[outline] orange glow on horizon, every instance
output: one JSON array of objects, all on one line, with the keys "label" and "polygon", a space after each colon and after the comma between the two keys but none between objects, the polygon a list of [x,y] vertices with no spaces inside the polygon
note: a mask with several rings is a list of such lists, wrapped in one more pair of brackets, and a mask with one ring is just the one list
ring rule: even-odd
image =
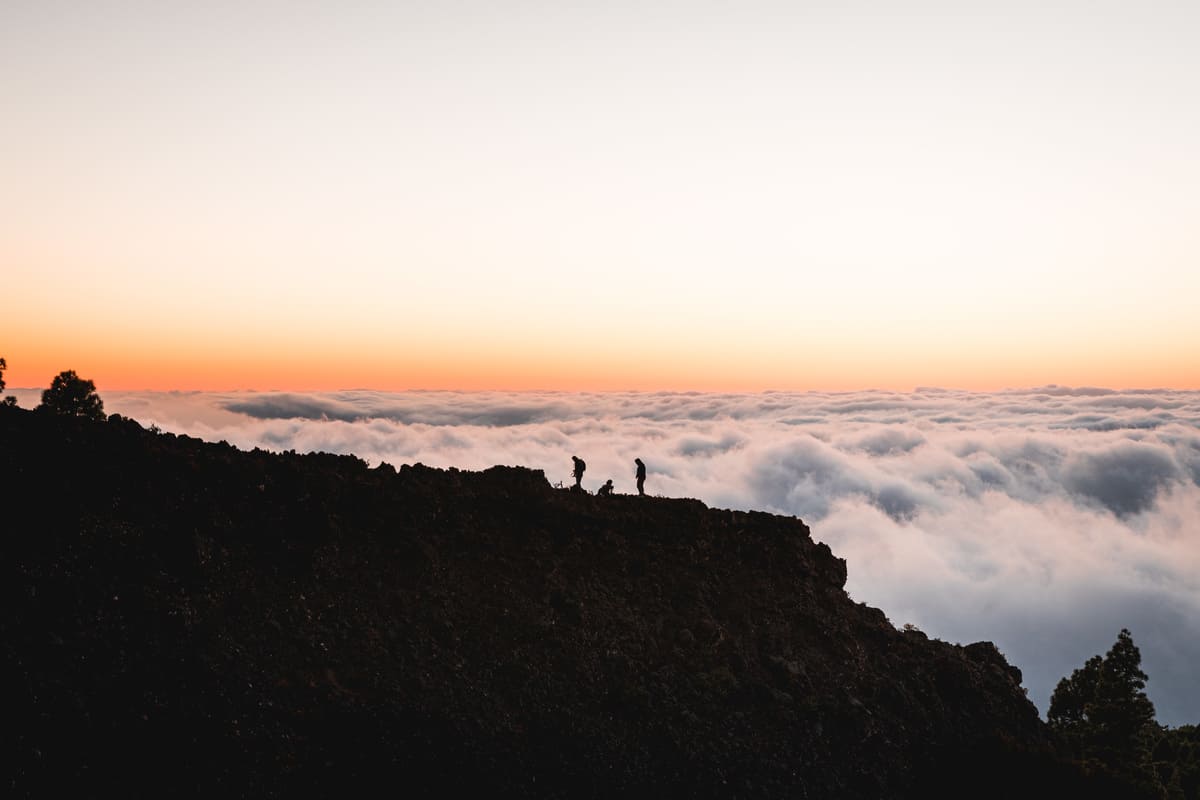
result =
[{"label": "orange glow on horizon", "polygon": [[7,384],[14,388],[44,388],[58,372],[69,368],[95,381],[99,390],[226,391],[236,390],[327,391],[354,389],[397,391],[416,389],[478,391],[700,391],[705,392],[911,390],[920,385],[984,391],[1054,385],[1200,390],[1200,368],[1181,373],[1178,354],[1162,353],[1157,358],[1123,359],[1098,355],[1047,353],[1027,358],[993,352],[966,358],[954,353],[909,357],[880,347],[880,353],[855,349],[812,351],[790,360],[778,353],[739,354],[646,348],[638,361],[628,360],[621,353],[555,350],[538,353],[505,352],[503,347],[481,345],[474,352],[451,348],[413,352],[401,347],[377,351],[363,347],[345,350],[302,344],[286,347],[236,349],[228,342],[184,348],[164,341],[106,344],[96,341],[83,346],[60,341],[32,342],[9,341],[3,354],[8,359]]},{"label": "orange glow on horizon", "polygon": [[568,309],[541,320],[493,308],[476,320],[456,309],[403,316],[347,309],[223,306],[200,315],[173,314],[169,307],[127,315],[119,304],[81,300],[55,308],[61,318],[48,325],[35,307],[14,307],[8,314],[0,354],[8,360],[7,384],[15,388],[45,388],[56,373],[72,368],[104,390],[207,391],[251,390],[330,391],[347,389],[404,390],[701,391],[705,392],[907,390],[927,386],[983,391],[1057,385],[1200,390],[1200,337],[1178,322],[1162,330],[1062,322],[954,319],[881,319],[865,314],[838,320],[817,303],[807,315],[779,316],[732,308],[681,318],[649,311],[632,315],[589,311],[575,324]]}]

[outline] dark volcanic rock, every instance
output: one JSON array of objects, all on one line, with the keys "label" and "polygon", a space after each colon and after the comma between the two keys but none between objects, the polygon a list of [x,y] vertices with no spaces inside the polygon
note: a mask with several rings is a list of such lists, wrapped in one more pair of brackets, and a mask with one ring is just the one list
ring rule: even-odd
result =
[{"label": "dark volcanic rock", "polygon": [[353,794],[378,781],[388,794],[443,796],[460,791],[548,797],[675,796],[856,798],[928,796],[969,771],[978,781],[963,797],[1024,791],[1022,768],[1049,759],[1044,727],[1019,685],[1021,676],[988,642],[962,647],[895,630],[881,611],[852,601],[843,590],[847,568],[795,518],[709,509],[698,501],[618,496],[604,498],[551,488],[540,471],[501,466],[477,473],[412,466],[370,468],[352,456],[249,453],[187,437],[151,433],[129,420],[90,423],[4,408],[0,412],[0,486],[4,491],[0,567],[5,599],[0,624],[6,764],[1,784],[15,795],[108,794],[279,796]]}]

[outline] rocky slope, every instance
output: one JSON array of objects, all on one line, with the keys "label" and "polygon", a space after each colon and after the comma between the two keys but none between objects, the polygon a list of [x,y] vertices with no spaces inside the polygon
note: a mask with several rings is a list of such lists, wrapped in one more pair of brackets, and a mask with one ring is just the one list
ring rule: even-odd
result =
[{"label": "rocky slope", "polygon": [[0,584],[5,592],[0,627],[7,766],[0,782],[18,796],[56,793],[256,796],[339,795],[379,783],[391,794],[442,796],[460,790],[503,796],[586,797],[657,794],[732,797],[916,797],[939,793],[1003,797],[1078,780],[1051,752],[1044,727],[1020,686],[1020,673],[988,642],[959,647],[893,628],[881,611],[855,602],[843,591],[847,567],[797,519],[712,509],[695,500],[590,495],[552,488],[539,471],[501,466],[477,473],[412,466],[370,468],[353,456],[270,454],[144,430],[130,419],[95,424],[3,407],[0,411]]}]

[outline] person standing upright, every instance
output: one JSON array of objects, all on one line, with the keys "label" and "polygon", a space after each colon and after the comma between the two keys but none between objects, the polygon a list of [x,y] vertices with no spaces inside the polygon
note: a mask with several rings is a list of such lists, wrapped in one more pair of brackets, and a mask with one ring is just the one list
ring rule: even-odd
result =
[{"label": "person standing upright", "polygon": [[581,482],[586,466],[585,462],[581,459],[573,455],[572,458],[574,465],[573,475],[575,479],[574,487],[581,490]]},{"label": "person standing upright", "polygon": [[646,477],[646,467],[640,458],[635,458],[636,470],[635,475],[637,484],[638,494],[644,496],[644,484]]}]

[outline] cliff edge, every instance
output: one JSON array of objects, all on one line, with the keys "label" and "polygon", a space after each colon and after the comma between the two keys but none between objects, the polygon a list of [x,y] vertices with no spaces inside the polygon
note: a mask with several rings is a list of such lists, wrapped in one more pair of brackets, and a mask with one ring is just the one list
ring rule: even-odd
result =
[{"label": "cliff edge", "polygon": [[5,597],[0,623],[8,766],[0,779],[16,796],[54,793],[276,796],[354,794],[378,783],[390,794],[574,797],[663,794],[674,796],[859,798],[1030,794],[1029,781],[1052,760],[1045,727],[1020,686],[1020,673],[987,641],[960,647],[894,628],[882,611],[853,601],[844,591],[846,566],[796,518],[712,509],[695,500],[592,495],[552,488],[540,472],[513,466],[470,472],[413,466],[373,468],[352,456],[276,454],[144,430],[128,418],[97,423],[0,408],[0,579]]}]

